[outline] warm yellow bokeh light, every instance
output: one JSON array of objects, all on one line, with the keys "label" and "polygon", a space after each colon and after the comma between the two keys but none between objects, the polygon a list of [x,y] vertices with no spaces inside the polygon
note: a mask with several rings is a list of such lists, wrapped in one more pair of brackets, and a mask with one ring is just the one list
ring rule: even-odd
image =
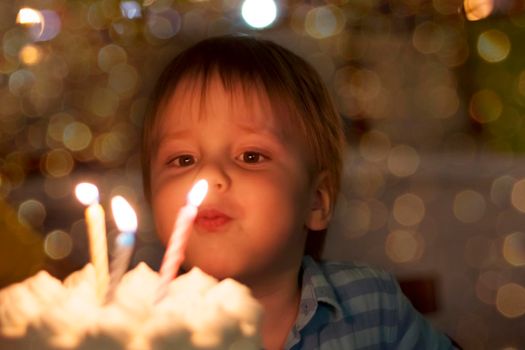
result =
[{"label": "warm yellow bokeh light", "polygon": [[521,232],[515,232],[506,236],[504,240],[502,251],[504,257],[506,261],[510,264],[514,266],[525,266],[525,233]]},{"label": "warm yellow bokeh light", "polygon": [[420,52],[424,54],[430,54],[438,52],[442,47],[444,43],[444,34],[442,29],[440,25],[434,22],[430,21],[426,21],[418,25],[413,32],[412,41],[413,46]]},{"label": "warm yellow bokeh light", "polygon": [[53,115],[50,119],[47,128],[47,135],[50,140],[48,140],[48,145],[52,147],[54,144],[63,142],[64,132],[65,128],[73,122],[74,122],[75,118],[74,116],[68,113],[60,112]]},{"label": "warm yellow bokeh light", "polygon": [[101,48],[98,53],[97,58],[98,67],[104,72],[109,73],[114,66],[120,64],[127,62],[127,54],[125,50],[121,46],[114,44],[110,44]]},{"label": "warm yellow bokeh light", "polygon": [[480,57],[486,61],[490,63],[494,63],[502,61],[507,58],[510,52],[511,48],[511,43],[506,33],[498,30],[492,29],[484,32],[479,35],[477,43],[477,50]]},{"label": "warm yellow bokeh light", "polygon": [[407,145],[399,145],[392,148],[388,156],[387,163],[388,170],[394,175],[398,177],[407,177],[413,175],[418,170],[420,163],[420,158],[418,152],[413,148]]},{"label": "warm yellow bokeh light", "polygon": [[407,193],[397,197],[394,202],[393,211],[392,209],[393,216],[398,223],[405,226],[414,226],[420,223],[423,219],[425,215],[425,205],[422,199],[418,196],[412,193]]},{"label": "warm yellow bokeh light", "polygon": [[499,312],[504,316],[508,318],[516,318],[521,316],[525,314],[525,288],[517,283],[507,283],[498,289],[496,300],[496,307]]},{"label": "warm yellow bokeh light", "polygon": [[42,57],[42,53],[40,48],[34,45],[28,44],[23,47],[20,51],[19,56],[21,61],[25,64],[29,66],[38,64],[41,61]]},{"label": "warm yellow bokeh light", "polygon": [[40,11],[36,10],[32,8],[25,7],[20,9],[18,13],[16,18],[16,22],[20,24],[38,24],[43,22],[43,17]]},{"label": "warm yellow bokeh light", "polygon": [[395,230],[387,235],[385,246],[386,255],[394,262],[399,263],[407,263],[418,259],[421,257],[424,247],[424,242],[421,236],[414,232],[402,230]]},{"label": "warm yellow bokeh light", "polygon": [[18,221],[23,224],[27,225],[33,228],[38,228],[43,224],[47,214],[46,210],[43,204],[39,200],[33,199],[28,199],[20,204],[18,208]]},{"label": "warm yellow bokeh light", "polygon": [[512,193],[512,189],[517,179],[509,175],[504,175],[497,178],[492,182],[490,196],[493,203],[498,205],[504,207],[510,203],[511,193]]},{"label": "warm yellow bokeh light", "polygon": [[453,204],[453,211],[456,218],[460,221],[466,223],[473,223],[478,221],[482,218],[485,213],[486,209],[486,204],[485,200],[483,196],[477,192],[472,190],[463,190],[455,196]]},{"label": "warm yellow bokeh light", "polygon": [[469,109],[470,114],[471,118],[482,124],[492,122],[500,118],[503,110],[503,104],[499,95],[495,91],[487,89],[483,89],[473,94],[470,100]]},{"label": "warm yellow bokeh light", "polygon": [[491,270],[487,270],[480,273],[475,286],[475,290],[477,298],[486,304],[491,305],[495,305],[496,299],[496,294],[498,289],[504,284],[509,282],[508,278],[503,271]]},{"label": "warm yellow bokeh light", "polygon": [[74,165],[74,161],[72,156],[68,151],[61,149],[57,149],[51,151],[45,155],[44,160],[44,172],[49,175],[56,178],[65,176],[71,173],[73,169]]},{"label": "warm yellow bokeh light", "polygon": [[59,230],[55,230],[46,235],[44,242],[44,248],[46,255],[52,259],[57,260],[63,259],[70,255],[72,250],[73,244],[72,240],[70,235],[63,231]]},{"label": "warm yellow bokeh light", "polygon": [[325,38],[336,35],[342,31],[346,22],[345,17],[340,8],[336,6],[329,5],[325,6],[322,6],[311,9],[307,14],[305,20],[305,29],[308,34],[314,38],[319,39]]},{"label": "warm yellow bokeh light", "polygon": [[488,17],[492,13],[494,6],[494,0],[464,0],[463,5],[467,19],[471,21],[476,21]]},{"label": "warm yellow bokeh light", "polygon": [[515,208],[519,211],[525,213],[525,179],[522,179],[516,182],[515,182],[513,188],[512,186],[511,198],[511,202],[514,207]]},{"label": "warm yellow bokeh light", "polygon": [[83,150],[88,147],[91,142],[92,138],[92,134],[90,128],[86,124],[79,122],[73,122],[64,128],[63,135],[63,143],[69,150],[74,151],[79,151]]}]

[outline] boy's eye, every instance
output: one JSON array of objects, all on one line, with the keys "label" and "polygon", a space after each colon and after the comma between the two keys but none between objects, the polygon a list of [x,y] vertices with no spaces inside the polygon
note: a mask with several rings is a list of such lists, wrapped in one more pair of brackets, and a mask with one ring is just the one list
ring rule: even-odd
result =
[{"label": "boy's eye", "polygon": [[240,157],[241,160],[246,163],[253,163],[253,164],[262,162],[263,161],[268,159],[265,156],[258,152],[252,151],[246,151],[248,152],[243,152]]},{"label": "boy's eye", "polygon": [[171,159],[168,162],[169,165],[172,165],[178,167],[185,167],[193,165],[195,163],[195,159],[194,156],[190,155],[182,155]]}]

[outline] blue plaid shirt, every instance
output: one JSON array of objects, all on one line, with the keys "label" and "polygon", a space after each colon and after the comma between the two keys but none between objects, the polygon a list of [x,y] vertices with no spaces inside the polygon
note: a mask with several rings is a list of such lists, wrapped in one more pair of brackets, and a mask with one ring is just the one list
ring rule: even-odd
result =
[{"label": "blue plaid shirt", "polygon": [[364,266],[351,263],[341,263],[329,262],[317,263],[307,255],[303,260],[302,269],[302,288],[300,306],[297,320],[288,337],[285,349],[321,349],[325,350],[378,349],[453,349],[451,342],[446,336],[436,331],[414,308],[401,291],[398,284],[391,274]]}]

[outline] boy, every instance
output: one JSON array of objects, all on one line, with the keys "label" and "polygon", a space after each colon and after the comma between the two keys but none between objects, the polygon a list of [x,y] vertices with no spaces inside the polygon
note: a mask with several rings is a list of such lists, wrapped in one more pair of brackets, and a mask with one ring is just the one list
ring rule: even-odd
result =
[{"label": "boy", "polygon": [[410,305],[391,275],[351,264],[318,263],[304,254],[306,239],[326,229],[333,210],[340,182],[344,141],[342,123],[319,76],[304,60],[274,43],[245,36],[226,36],[204,40],[177,56],[164,71],[153,94],[152,107],[145,120],[143,142],[143,171],[146,195],[151,202],[158,234],[163,242],[167,243],[178,209],[184,204],[186,194],[194,181],[204,177],[209,183],[209,192],[199,211],[186,251],[185,269],[195,266],[220,279],[231,277],[250,287],[266,311],[261,331],[265,349],[359,349],[363,348],[444,349],[452,347],[447,338],[435,332]]}]

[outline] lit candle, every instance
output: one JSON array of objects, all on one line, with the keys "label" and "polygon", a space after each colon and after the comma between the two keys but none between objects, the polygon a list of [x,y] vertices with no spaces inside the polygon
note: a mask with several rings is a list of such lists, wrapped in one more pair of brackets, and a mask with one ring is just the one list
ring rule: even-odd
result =
[{"label": "lit candle", "polygon": [[167,287],[170,281],[175,278],[185,255],[185,249],[189,235],[191,232],[193,223],[197,215],[198,207],[204,199],[208,190],[208,184],[206,180],[198,180],[188,194],[186,205],[181,208],[176,219],[174,229],[171,234],[161,266],[159,274],[160,276],[159,287],[157,297],[157,301],[163,298],[167,291]]},{"label": "lit candle", "polygon": [[96,186],[89,183],[81,183],[76,186],[75,192],[77,197],[80,202],[87,206],[85,213],[85,217],[87,228],[91,261],[94,267],[96,275],[96,288],[97,296],[101,302],[104,300],[109,278],[108,269],[108,260],[105,221],[105,216],[103,208],[99,203],[99,194]]},{"label": "lit candle", "polygon": [[116,238],[115,244],[110,265],[110,277],[108,290],[106,294],[105,302],[108,303],[112,301],[117,287],[123,275],[126,271],[128,267],[134,246],[135,240],[135,235],[137,227],[137,217],[135,212],[129,203],[121,196],[114,196],[111,202],[113,217],[120,232]]}]

